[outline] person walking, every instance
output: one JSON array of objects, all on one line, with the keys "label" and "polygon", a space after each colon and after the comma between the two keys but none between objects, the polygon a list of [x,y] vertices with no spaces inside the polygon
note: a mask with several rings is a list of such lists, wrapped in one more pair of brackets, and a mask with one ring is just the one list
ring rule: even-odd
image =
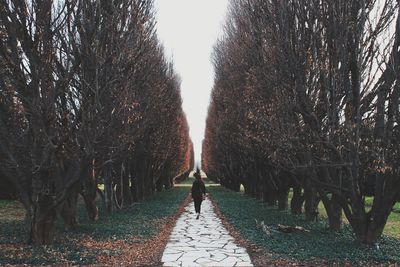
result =
[{"label": "person walking", "polygon": [[195,209],[196,215],[197,213],[196,219],[199,219],[200,212],[201,208],[201,204],[204,199],[205,199],[206,193],[205,185],[203,180],[202,179],[201,174],[199,169],[198,167],[195,173],[194,172],[194,177],[196,178],[192,185],[191,192],[194,203]]}]

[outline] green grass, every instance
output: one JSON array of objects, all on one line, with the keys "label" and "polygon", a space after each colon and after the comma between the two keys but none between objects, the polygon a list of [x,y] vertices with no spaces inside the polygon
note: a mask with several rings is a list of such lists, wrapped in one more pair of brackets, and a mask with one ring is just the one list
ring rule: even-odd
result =
[{"label": "green grass", "polygon": [[11,200],[0,200],[0,208],[3,208],[13,204],[15,202]]},{"label": "green grass", "polygon": [[[96,241],[112,242],[122,240],[129,242],[144,242],[157,234],[161,226],[164,222],[163,219],[176,213],[180,205],[188,193],[188,188],[184,187],[177,187],[170,190],[158,193],[142,202],[137,203],[132,206],[116,212],[110,217],[104,217],[104,212],[100,211],[100,217],[97,222],[91,223],[87,217],[83,204],[79,204],[79,226],[74,230],[65,230],[64,225],[60,220],[57,224],[57,230],[54,245],[46,247],[37,247],[21,245],[26,242],[27,234],[27,230],[24,226],[23,217],[23,210],[20,205],[15,202],[9,203],[5,206],[0,204],[0,243],[0,265],[9,264],[47,265],[66,262],[70,264],[93,264],[96,260],[96,256],[101,255],[117,255],[122,252],[117,246],[107,250],[94,247],[84,247],[78,242],[89,237]],[[19,216],[14,216],[15,213],[19,213]],[[102,204],[98,203],[101,210]]]},{"label": "green grass", "polygon": [[[345,225],[340,233],[336,233],[327,229],[327,222],[323,219],[317,222],[306,222],[302,215],[297,216],[293,215],[288,211],[280,211],[275,208],[268,207],[263,203],[247,196],[240,192],[236,193],[227,189],[217,186],[212,186],[208,189],[219,206],[221,211],[231,224],[241,235],[244,238],[264,249],[277,259],[324,262],[329,264],[349,262],[355,265],[362,265],[374,263],[382,263],[395,262],[400,263],[400,239],[395,237],[397,234],[390,236],[384,236],[380,242],[380,249],[378,250],[361,244],[354,239],[352,232],[349,226]],[[264,221],[265,225],[274,227],[278,224],[282,224],[292,226],[299,225],[311,231],[287,234],[272,230],[270,234],[264,233],[261,229],[256,227],[255,218],[260,222]],[[389,223],[394,221],[398,228],[399,222],[397,212],[391,216]]]}]

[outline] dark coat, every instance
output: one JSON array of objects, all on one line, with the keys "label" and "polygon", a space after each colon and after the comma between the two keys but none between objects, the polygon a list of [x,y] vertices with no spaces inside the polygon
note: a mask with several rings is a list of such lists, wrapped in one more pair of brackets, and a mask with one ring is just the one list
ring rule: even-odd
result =
[{"label": "dark coat", "polygon": [[192,198],[195,199],[202,199],[204,193],[205,194],[206,192],[205,185],[203,181],[199,179],[197,179],[193,182],[191,191],[192,195]]}]

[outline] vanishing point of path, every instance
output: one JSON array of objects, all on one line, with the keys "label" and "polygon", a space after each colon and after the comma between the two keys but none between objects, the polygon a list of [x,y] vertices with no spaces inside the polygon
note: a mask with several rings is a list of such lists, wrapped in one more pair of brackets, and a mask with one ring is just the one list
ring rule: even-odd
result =
[{"label": "vanishing point of path", "polygon": [[162,257],[162,261],[165,266],[253,266],[249,256],[245,249],[235,244],[234,239],[228,232],[213,210],[212,202],[207,199],[202,203],[200,219],[196,220],[196,215],[194,211],[194,205],[192,201],[186,208],[184,212],[178,220],[173,230]]}]

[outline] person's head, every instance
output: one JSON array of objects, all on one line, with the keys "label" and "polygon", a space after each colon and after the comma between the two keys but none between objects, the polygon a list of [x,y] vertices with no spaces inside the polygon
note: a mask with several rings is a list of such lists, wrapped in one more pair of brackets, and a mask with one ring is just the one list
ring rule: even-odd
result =
[{"label": "person's head", "polygon": [[196,171],[194,174],[194,177],[197,179],[201,179],[201,175],[200,170],[197,166]]}]

